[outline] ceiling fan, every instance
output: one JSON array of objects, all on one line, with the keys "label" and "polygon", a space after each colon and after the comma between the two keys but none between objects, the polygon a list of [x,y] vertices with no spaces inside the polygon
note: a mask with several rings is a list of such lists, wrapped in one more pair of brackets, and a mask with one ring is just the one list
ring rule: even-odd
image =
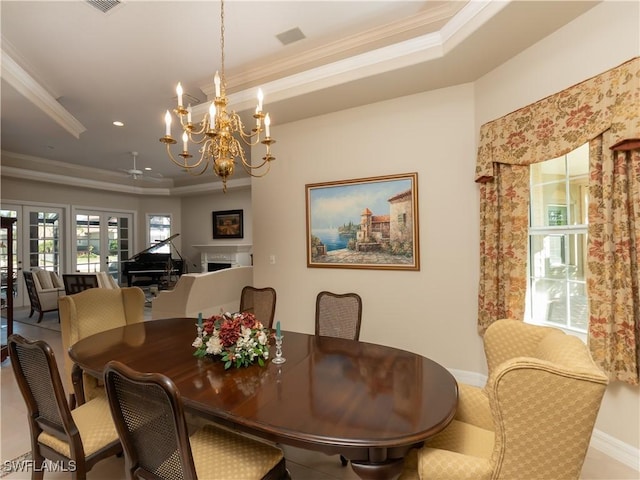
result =
[{"label": "ceiling fan", "polygon": [[131,169],[119,169],[124,172],[134,180],[136,180],[143,177],[154,180],[158,180],[162,178],[162,174],[151,173],[149,169],[142,170],[137,167],[137,160],[138,152],[134,151],[130,152],[133,160],[133,165]]}]

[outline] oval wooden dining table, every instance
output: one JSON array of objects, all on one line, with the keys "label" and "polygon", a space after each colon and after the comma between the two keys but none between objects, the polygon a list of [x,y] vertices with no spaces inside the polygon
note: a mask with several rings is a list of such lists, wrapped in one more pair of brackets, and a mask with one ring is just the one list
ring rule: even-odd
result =
[{"label": "oval wooden dining table", "polygon": [[[111,360],[118,360],[139,371],[161,373],[171,378],[179,390],[188,411],[229,427],[278,443],[331,454],[341,454],[351,461],[352,468],[361,478],[382,479],[393,478],[400,470],[406,452],[445,428],[453,418],[457,404],[458,391],[455,379],[444,367],[425,357],[395,348],[370,343],[283,331],[283,354],[287,361],[279,366],[269,361],[263,368],[258,365],[225,370],[223,362],[210,358],[199,359],[193,356],[192,343],[196,335],[195,318],[173,318],[145,322],[105,331],[81,340],[70,348],[69,353],[76,366],[91,375],[101,377],[106,363]],[[276,350],[272,345],[270,353],[272,359]]]}]

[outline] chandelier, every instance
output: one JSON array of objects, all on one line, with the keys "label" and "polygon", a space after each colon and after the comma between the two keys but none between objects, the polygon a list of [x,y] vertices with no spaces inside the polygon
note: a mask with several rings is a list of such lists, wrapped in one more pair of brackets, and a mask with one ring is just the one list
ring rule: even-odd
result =
[{"label": "chandelier", "polygon": [[[224,0],[221,0],[220,16],[221,20],[220,38],[221,56],[221,75],[217,71],[214,78],[215,90],[215,98],[211,103],[209,111],[198,125],[192,123],[192,107],[183,107],[183,90],[179,82],[176,89],[178,105],[173,111],[178,118],[182,129],[182,152],[177,154],[182,159],[175,159],[170,147],[178,142],[171,136],[172,115],[168,109],[165,115],[165,136],[159,140],[166,145],[169,158],[177,165],[193,175],[202,175],[211,166],[214,173],[222,179],[224,193],[228,177],[233,175],[236,161],[240,162],[248,174],[254,177],[261,177],[267,174],[275,157],[271,155],[270,148],[275,141],[270,135],[270,115],[263,112],[263,92],[258,90],[258,102],[254,115],[255,125],[250,132],[245,131],[245,127],[239,115],[235,111],[227,112],[224,43]],[[246,158],[243,145],[251,147],[259,143],[266,145],[266,153],[260,162],[254,164]],[[199,158],[195,161],[189,161],[194,156],[189,153],[189,141],[199,147],[198,152]],[[264,131],[264,139],[260,137]]]}]

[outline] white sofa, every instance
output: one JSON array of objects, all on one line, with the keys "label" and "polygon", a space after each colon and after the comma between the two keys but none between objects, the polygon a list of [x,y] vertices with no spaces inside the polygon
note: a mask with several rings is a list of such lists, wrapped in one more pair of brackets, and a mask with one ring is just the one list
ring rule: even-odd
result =
[{"label": "white sofa", "polygon": [[253,267],[245,266],[219,270],[214,272],[185,274],[181,276],[172,290],[159,291],[157,297],[152,300],[152,319],[179,317],[197,317],[200,312],[206,318],[221,311],[238,312],[242,288],[248,285],[253,285]]}]

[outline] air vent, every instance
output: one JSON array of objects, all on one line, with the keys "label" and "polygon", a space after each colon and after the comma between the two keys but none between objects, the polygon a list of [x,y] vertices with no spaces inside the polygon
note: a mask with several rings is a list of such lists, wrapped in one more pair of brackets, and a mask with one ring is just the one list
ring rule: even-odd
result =
[{"label": "air vent", "polygon": [[297,27],[281,33],[276,36],[284,46],[306,38],[303,32]]},{"label": "air vent", "polygon": [[87,4],[88,4],[101,11],[101,12],[106,13],[121,3],[119,0],[85,0]]}]

